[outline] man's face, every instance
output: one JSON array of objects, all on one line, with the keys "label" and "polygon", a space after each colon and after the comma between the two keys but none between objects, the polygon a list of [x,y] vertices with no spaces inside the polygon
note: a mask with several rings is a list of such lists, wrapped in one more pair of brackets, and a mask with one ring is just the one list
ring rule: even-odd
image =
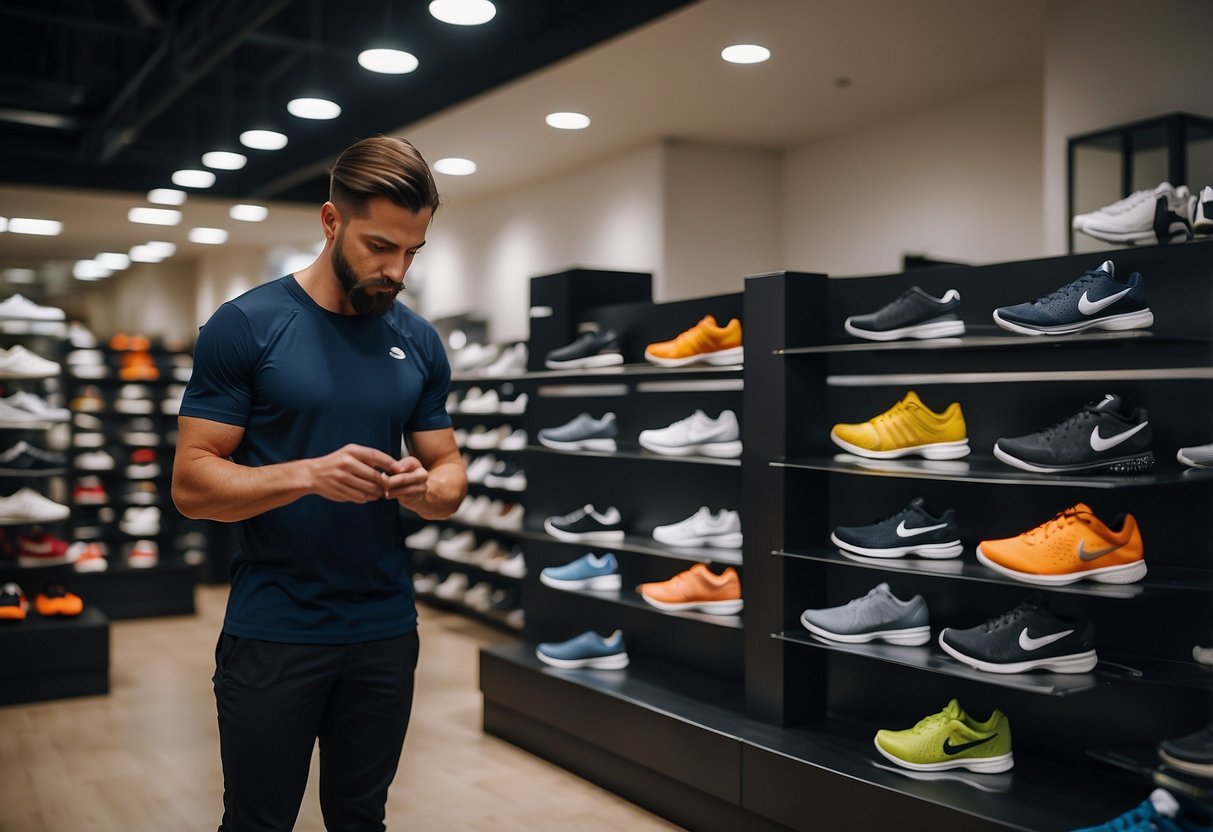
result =
[{"label": "man's face", "polygon": [[375,197],[368,201],[366,217],[347,216],[340,224],[331,253],[332,267],[356,313],[365,316],[381,316],[391,309],[397,295],[405,288],[404,277],[416,253],[425,243],[425,235],[433,212],[428,207],[415,214],[383,197]]}]

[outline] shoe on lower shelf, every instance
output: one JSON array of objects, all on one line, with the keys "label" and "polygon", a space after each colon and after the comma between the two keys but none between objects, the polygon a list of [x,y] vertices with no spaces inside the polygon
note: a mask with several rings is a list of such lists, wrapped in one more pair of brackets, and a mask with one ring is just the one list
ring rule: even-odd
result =
[{"label": "shoe on lower shelf", "polygon": [[74,617],[81,614],[84,607],[82,599],[68,590],[65,585],[58,583],[49,583],[35,598],[35,608],[40,615],[47,617]]},{"label": "shoe on lower shelf", "polygon": [[640,584],[636,589],[645,602],[658,609],[669,611],[694,611],[717,615],[735,615],[741,612],[743,605],[740,580],[736,570],[730,566],[719,575],[713,572],[705,564],[696,564],[689,569],[676,575],[666,581]]},{"label": "shoe on lower shelf", "polygon": [[8,582],[0,586],[0,621],[24,621],[27,616],[29,605],[23,591],[19,585],[13,582]]},{"label": "shoe on lower shelf", "polygon": [[1190,735],[1161,741],[1157,748],[1160,759],[1168,765],[1178,770],[1205,778],[1213,778],[1213,723]]},{"label": "shoe on lower shelf", "polygon": [[1052,610],[1047,597],[1036,591],[1016,608],[969,629],[945,628],[939,633],[938,643],[945,652],[964,664],[986,672],[1010,674],[1040,669],[1061,673],[1085,673],[1094,669],[1098,661],[1095,649],[1094,627],[1089,620],[1080,617],[1064,618]]},{"label": "shoe on lower shelf", "polygon": [[1190,801],[1184,804],[1168,791],[1158,787],[1142,803],[1105,823],[1075,830],[1073,832],[1195,832],[1213,827],[1213,816],[1209,810]]},{"label": "shoe on lower shelf", "polygon": [[590,552],[567,564],[544,568],[540,574],[540,582],[547,586],[562,590],[618,590],[622,587],[617,558],[609,552],[599,556]]},{"label": "shoe on lower shelf", "polygon": [[877,751],[887,759],[899,766],[916,771],[935,771],[958,768],[987,773],[1005,772],[1013,767],[1013,759],[1009,721],[1001,711],[995,709],[987,721],[977,721],[965,713],[956,699],[952,699],[941,712],[925,717],[911,728],[903,730],[883,729],[877,732],[874,741]]},{"label": "shoe on lower shelf", "polygon": [[588,631],[564,642],[556,643],[540,643],[536,649],[536,656],[544,663],[557,668],[566,669],[624,669],[629,665],[629,659],[621,631],[617,630],[605,639],[594,631]]},{"label": "shoe on lower shelf", "polygon": [[929,614],[926,603],[921,595],[915,595],[908,602],[895,597],[887,583],[881,583],[863,596],[836,607],[804,610],[800,618],[802,625],[814,635],[828,641],[844,643],[866,643],[879,640],[898,645],[922,645],[930,640]]}]

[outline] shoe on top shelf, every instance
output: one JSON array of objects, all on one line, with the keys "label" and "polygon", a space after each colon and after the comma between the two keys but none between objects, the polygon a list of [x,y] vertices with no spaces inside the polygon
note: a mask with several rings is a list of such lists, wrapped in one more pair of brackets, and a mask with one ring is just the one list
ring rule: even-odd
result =
[{"label": "shoe on top shelf", "polygon": [[645,357],[651,363],[665,367],[681,367],[700,362],[720,366],[741,364],[744,359],[744,349],[742,345],[742,329],[740,320],[733,318],[723,327],[719,325],[713,315],[707,315],[695,326],[681,333],[672,340],[650,344],[645,351]]},{"label": "shoe on top shelf", "polygon": [[641,431],[638,438],[639,444],[650,451],[669,456],[701,455],[719,458],[738,458],[742,452],[739,424],[734,411],[725,409],[716,419],[709,418],[702,410],[697,410],[690,416],[675,422],[665,428]]},{"label": "shoe on top shelf", "polygon": [[1192,226],[1194,234],[1206,235],[1213,234],[1213,186],[1205,186],[1201,191],[1196,203],[1193,214]]},{"label": "shoe on top shelf", "polygon": [[0,349],[0,379],[33,379],[54,377],[60,374],[61,368],[58,363],[39,356],[19,344],[9,349]]},{"label": "shoe on top shelf", "polygon": [[922,595],[916,595],[906,602],[894,595],[887,583],[880,583],[865,595],[835,607],[805,610],[800,617],[802,625],[814,635],[829,641],[848,643],[866,643],[879,640],[898,645],[921,645],[930,640],[929,613]]},{"label": "shoe on top shelf", "polygon": [[582,334],[569,344],[546,353],[544,364],[547,369],[557,370],[596,368],[621,365],[624,361],[620,348],[618,333],[611,329],[599,331],[589,331]]},{"label": "shoe on top shelf", "polygon": [[941,298],[934,297],[917,286],[912,286],[892,301],[874,312],[848,317],[844,323],[845,331],[857,337],[874,341],[891,341],[905,338],[926,339],[961,336],[965,331],[965,326],[957,312],[960,302],[960,293],[955,289],[948,289]]},{"label": "shoe on top shelf", "polygon": [[993,320],[1002,329],[1025,335],[1059,335],[1076,333],[1089,329],[1119,331],[1148,328],[1154,323],[1154,317],[1148,305],[1143,276],[1134,271],[1124,283],[1116,279],[1114,261],[1106,260],[1101,265],[1045,296],[1032,301],[998,308],[993,312]]},{"label": "shoe on top shelf", "polygon": [[1187,466],[1197,468],[1213,468],[1213,444],[1205,444],[1207,445],[1184,447],[1177,450],[1177,460]]},{"label": "shoe on top shelf", "polygon": [[20,294],[15,294],[0,302],[0,320],[51,321],[64,321],[66,316],[62,309],[39,305],[29,300]]},{"label": "shoe on top shelf", "polygon": [[1102,241],[1117,244],[1163,244],[1191,239],[1193,235],[1191,221],[1193,196],[1186,186],[1173,187],[1169,182],[1163,182],[1154,189],[1138,192],[1096,211],[1075,216],[1072,220],[1072,228]]}]

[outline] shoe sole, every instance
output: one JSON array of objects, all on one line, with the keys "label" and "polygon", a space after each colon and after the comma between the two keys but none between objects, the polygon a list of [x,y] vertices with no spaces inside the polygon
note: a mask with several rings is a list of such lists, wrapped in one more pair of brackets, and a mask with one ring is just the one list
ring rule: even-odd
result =
[{"label": "shoe sole", "polygon": [[1213,460],[1202,461],[1198,461],[1184,454],[1185,449],[1180,448],[1176,455],[1177,460],[1184,465],[1195,468],[1208,468],[1213,467]]},{"label": "shoe sole", "polygon": [[974,772],[985,773],[998,773],[1007,771],[1013,768],[1013,756],[1012,751],[996,757],[978,758],[964,758],[933,763],[913,763],[901,759],[884,749],[875,739],[874,746],[882,756],[899,766],[916,771],[939,771],[960,768],[964,768]]},{"label": "shoe sole", "polygon": [[617,444],[615,439],[601,438],[578,440],[567,442],[552,440],[539,436],[538,440],[540,444],[553,450],[572,451],[584,450],[613,452],[617,451]]},{"label": "shoe sole", "polygon": [[812,623],[802,614],[799,621],[809,632],[826,640],[849,644],[868,643],[877,640],[882,640],[896,645],[919,646],[927,643],[930,638],[930,626],[915,627],[891,630],[874,631],[869,633],[851,634],[834,633]]},{"label": "shoe sole", "polygon": [[550,666],[562,669],[623,669],[629,666],[629,659],[626,653],[608,656],[582,659],[558,659],[546,656],[537,649],[534,653],[540,661]]},{"label": "shoe sole", "polygon": [[642,600],[657,609],[672,612],[682,612],[695,611],[715,615],[735,615],[741,612],[744,603],[742,599],[735,599],[719,601],[706,601],[673,603],[657,601],[641,593]]},{"label": "shoe sole", "polygon": [[86,562],[77,562],[74,566],[75,571],[81,573],[87,573],[107,571],[109,565],[103,561],[98,565],[90,565]]},{"label": "shoe sole", "polygon": [[1153,325],[1154,319],[1152,312],[1148,309],[1117,315],[1091,319],[1057,326],[1039,327],[1008,321],[1001,317],[997,309],[993,314],[993,320],[999,327],[1012,332],[1031,336],[1044,335],[1060,335],[1077,333],[1089,329],[1101,329],[1113,331],[1121,331],[1147,328]]},{"label": "shoe sole", "polygon": [[916,454],[930,460],[945,460],[962,458],[969,455],[971,450],[967,439],[952,442],[930,443],[885,451],[873,451],[856,446],[838,437],[835,433],[831,432],[830,438],[839,447],[854,455],[870,459],[894,459]]},{"label": "shoe sole", "polygon": [[1158,753],[1163,762],[1175,769],[1207,778],[1213,777],[1213,764],[1191,762],[1176,757],[1159,748]]},{"label": "shoe sole", "polygon": [[1131,456],[1067,466],[1050,466],[1026,462],[1005,451],[996,443],[993,449],[993,455],[1004,463],[1019,469],[1035,473],[1058,474],[1108,473],[1113,474],[1135,474],[1151,471],[1155,464],[1154,453],[1149,451]]},{"label": "shoe sole", "polygon": [[1143,559],[1132,563],[1086,570],[1082,572],[1059,575],[1044,575],[1021,572],[999,564],[984,555],[979,545],[976,551],[977,560],[996,572],[1023,582],[1047,586],[1066,585],[1086,578],[1100,583],[1119,584],[1135,583],[1143,579],[1147,573],[1147,566]]},{"label": "shoe sole", "polygon": [[545,368],[552,370],[587,369],[622,365],[625,361],[620,353],[606,353],[565,361],[557,361],[545,360]]},{"label": "shoe sole", "polygon": [[929,559],[944,559],[958,557],[963,551],[963,546],[959,540],[943,543],[914,545],[902,547],[893,547],[881,549],[874,549],[861,547],[845,542],[832,533],[831,540],[840,548],[859,555],[877,558],[897,558],[912,554]]},{"label": "shoe sole", "polygon": [[744,538],[742,533],[734,533],[678,539],[674,539],[659,537],[654,531],[653,539],[658,542],[672,547],[704,547],[738,549],[742,547]]},{"label": "shoe sole", "polygon": [[638,441],[642,447],[655,453],[668,456],[682,456],[699,455],[717,458],[736,458],[742,455],[742,444],[739,440],[735,441],[689,444],[682,446],[663,446],[641,437]]},{"label": "shoe sole", "polygon": [[1069,655],[1006,663],[988,662],[968,655],[948,644],[943,636],[949,631],[946,627],[939,635],[937,641],[943,650],[958,661],[982,671],[1003,674],[1015,674],[1037,669],[1043,669],[1061,673],[1075,674],[1089,672],[1095,668],[1098,662],[1095,650]]},{"label": "shoe sole", "polygon": [[549,521],[545,521],[544,527],[548,534],[557,539],[568,542],[605,542],[609,543],[622,542],[625,536],[624,531],[620,530],[592,531],[593,532],[575,533],[566,531],[553,527]]},{"label": "shoe sole", "polygon": [[849,317],[844,323],[844,328],[849,334],[862,339],[874,341],[890,341],[908,338],[913,339],[930,339],[962,336],[965,332],[965,326],[962,320],[929,322],[885,331],[866,330],[853,326]]},{"label": "shoe sole", "polygon": [[737,347],[708,353],[701,353],[681,358],[666,358],[653,355],[646,348],[645,357],[650,363],[663,367],[673,368],[686,366],[697,363],[705,363],[718,366],[738,365],[744,363],[744,347]]},{"label": "shoe sole", "polygon": [[569,580],[564,580],[553,578],[541,571],[539,578],[540,582],[549,587],[559,590],[592,590],[599,591],[620,590],[622,586],[621,576],[617,574],[597,576],[585,579]]}]

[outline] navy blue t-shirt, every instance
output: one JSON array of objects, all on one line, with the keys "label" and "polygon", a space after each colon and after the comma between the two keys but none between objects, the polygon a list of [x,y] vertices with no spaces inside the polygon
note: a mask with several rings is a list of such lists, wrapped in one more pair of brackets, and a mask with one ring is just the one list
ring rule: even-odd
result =
[{"label": "navy blue t-shirt", "polygon": [[[404,433],[450,427],[445,402],[451,373],[440,339],[430,324],[400,303],[381,318],[338,314],[322,309],[290,275],[259,286],[222,305],[200,331],[195,350],[194,367],[179,413],[245,428],[245,433],[231,460],[252,467],[322,456],[350,443],[373,447],[400,459]],[[416,613],[397,501],[386,499],[364,504],[334,502],[313,494],[239,523],[240,549],[232,561],[231,591],[223,630],[233,636],[287,643],[342,644],[396,637],[416,628]]]}]

